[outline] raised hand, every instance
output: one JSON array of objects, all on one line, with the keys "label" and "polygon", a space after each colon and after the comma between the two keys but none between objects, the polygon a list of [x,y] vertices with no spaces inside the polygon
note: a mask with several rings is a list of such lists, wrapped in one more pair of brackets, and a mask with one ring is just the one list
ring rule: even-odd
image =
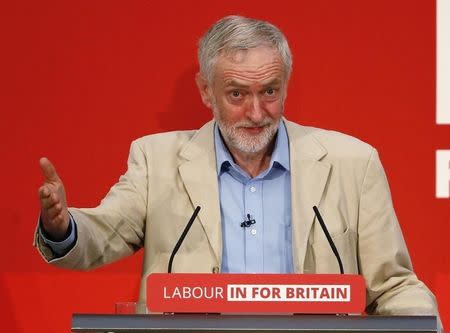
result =
[{"label": "raised hand", "polygon": [[55,241],[62,241],[66,236],[69,224],[69,216],[64,186],[53,165],[47,158],[44,157],[39,160],[42,172],[44,176],[44,183],[38,190],[41,209],[41,216],[42,226],[50,238]]}]

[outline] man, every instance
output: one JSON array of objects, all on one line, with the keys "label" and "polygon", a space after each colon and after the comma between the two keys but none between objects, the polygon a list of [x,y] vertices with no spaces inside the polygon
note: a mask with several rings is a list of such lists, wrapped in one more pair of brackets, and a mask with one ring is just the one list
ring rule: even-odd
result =
[{"label": "man", "polygon": [[409,256],[393,208],[385,175],[375,149],[359,140],[339,133],[301,126],[283,119],[284,105],[292,63],[290,50],[284,35],[270,23],[231,15],[219,21],[202,38],[199,48],[200,71],[196,79],[203,103],[212,110],[215,119],[196,131],[181,131],[148,136],[137,140],[132,144],[126,173],[110,191],[98,207],[89,209],[67,208],[64,186],[51,163],[43,157],[40,162],[46,180],[39,190],[42,218],[34,241],[45,259],[55,265],[75,269],[90,269],[133,253],[141,247],[145,249],[141,294],[144,300],[146,276],[153,272],[165,272],[171,252],[195,207],[201,206],[200,214],[175,259],[173,272],[324,273],[339,273],[337,262],[321,229],[315,221],[312,206],[319,207],[341,256],[346,273],[361,274],[366,282],[368,312],[376,314],[437,314],[436,303],[432,294],[413,272]]}]

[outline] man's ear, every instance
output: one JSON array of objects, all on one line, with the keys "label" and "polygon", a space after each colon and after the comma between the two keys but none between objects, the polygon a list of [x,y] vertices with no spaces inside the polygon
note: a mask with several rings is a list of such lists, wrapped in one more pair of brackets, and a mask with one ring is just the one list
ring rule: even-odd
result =
[{"label": "man's ear", "polygon": [[200,72],[196,74],[195,79],[203,104],[207,107],[211,109],[212,109],[213,102],[212,104],[213,99],[212,92],[207,81],[201,73]]}]

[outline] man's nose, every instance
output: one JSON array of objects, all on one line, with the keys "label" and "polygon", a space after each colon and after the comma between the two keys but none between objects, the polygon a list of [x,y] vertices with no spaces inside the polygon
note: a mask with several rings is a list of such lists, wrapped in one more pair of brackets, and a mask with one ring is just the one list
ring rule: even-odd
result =
[{"label": "man's nose", "polygon": [[252,121],[256,123],[257,123],[261,122],[264,118],[264,110],[262,106],[262,104],[258,96],[254,96],[250,102],[249,100],[249,105],[247,113],[247,117]]}]

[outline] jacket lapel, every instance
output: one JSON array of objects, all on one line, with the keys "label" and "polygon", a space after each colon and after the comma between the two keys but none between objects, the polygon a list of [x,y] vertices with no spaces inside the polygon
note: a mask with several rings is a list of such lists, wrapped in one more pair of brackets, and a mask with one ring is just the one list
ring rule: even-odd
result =
[{"label": "jacket lapel", "polygon": [[201,207],[198,217],[207,237],[209,243],[213,251],[219,266],[221,262],[222,243],[219,196],[213,133],[214,126],[214,122],[210,121],[201,128],[181,151],[180,155],[185,161],[180,164],[179,169],[180,175],[183,182],[194,207],[199,206]]},{"label": "jacket lapel", "polygon": [[325,149],[309,131],[312,131],[290,122],[285,121],[290,142],[291,186],[292,224],[293,250],[294,269],[296,273],[303,273],[305,256],[307,251],[308,239],[311,228],[315,215],[313,210],[313,206],[319,206],[327,181],[331,166],[327,163],[320,160],[328,153]]}]

